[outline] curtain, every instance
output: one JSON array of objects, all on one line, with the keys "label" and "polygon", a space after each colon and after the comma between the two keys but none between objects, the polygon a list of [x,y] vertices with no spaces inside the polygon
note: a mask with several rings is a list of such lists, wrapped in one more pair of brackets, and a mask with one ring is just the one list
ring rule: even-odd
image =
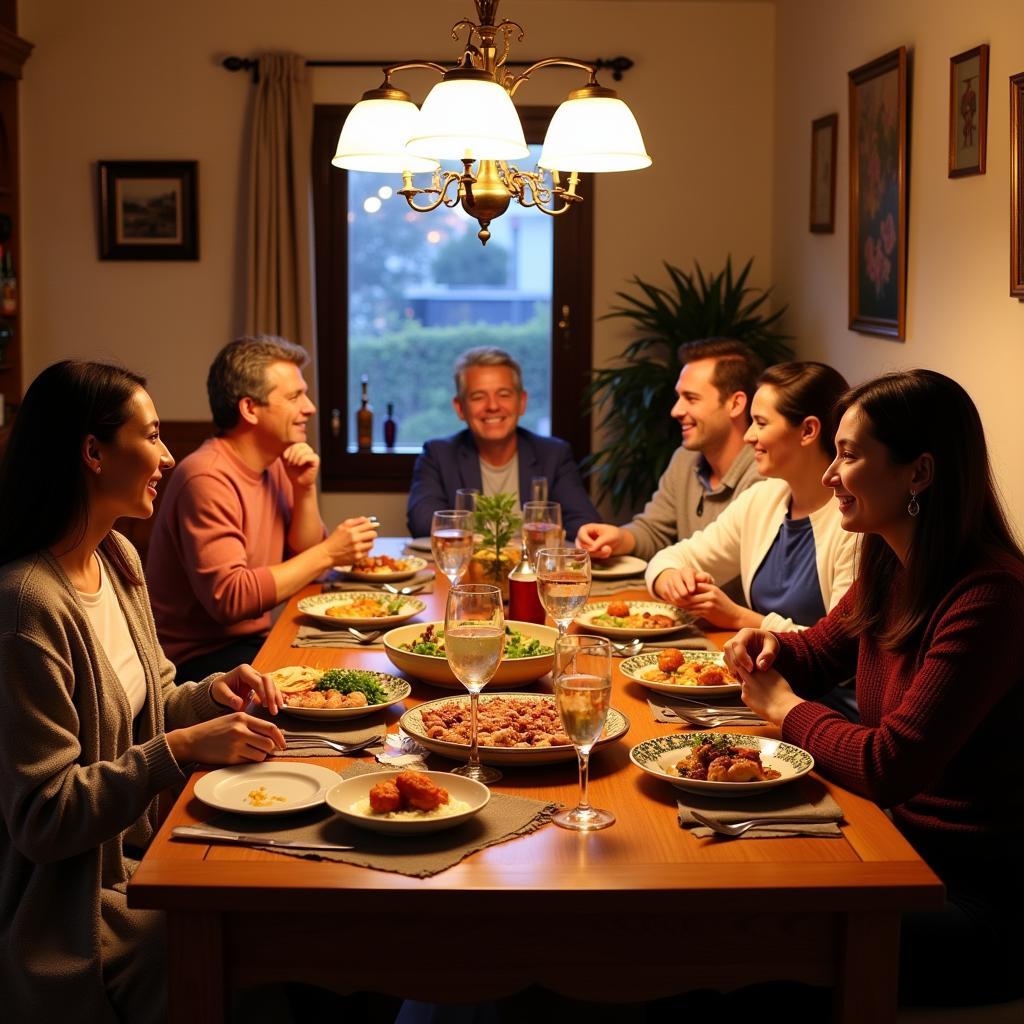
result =
[{"label": "curtain", "polygon": [[245,324],[246,334],[275,334],[313,350],[313,300],[310,246],[310,163],[313,103],[305,57],[287,54],[264,54],[259,57],[259,79],[253,103],[249,174]]}]

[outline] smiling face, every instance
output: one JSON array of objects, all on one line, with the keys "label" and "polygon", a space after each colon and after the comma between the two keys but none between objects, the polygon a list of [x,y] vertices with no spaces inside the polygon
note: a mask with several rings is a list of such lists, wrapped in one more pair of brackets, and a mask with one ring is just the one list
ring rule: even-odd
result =
[{"label": "smiling face", "polygon": [[683,447],[692,451],[714,451],[726,445],[734,425],[726,402],[720,397],[718,389],[712,382],[716,363],[715,359],[700,359],[684,365],[676,386],[677,400],[671,411],[672,416],[681,426]]},{"label": "smiling face", "polygon": [[269,449],[276,449],[278,454],[293,444],[307,441],[306,424],[317,409],[308,396],[308,387],[298,366],[291,362],[279,361],[270,364],[266,370],[266,380],[270,387],[265,404],[252,403],[249,407],[261,441]]},{"label": "smiling face", "polygon": [[[765,477],[789,479],[794,469],[812,450],[807,442],[807,433],[802,426],[794,426],[777,409],[777,392],[774,386],[766,384],[761,386],[754,395],[751,406],[751,424],[744,437],[744,441],[752,446],[756,464],[760,474]],[[816,439],[812,438],[814,452],[818,447]]]},{"label": "smiling face", "polygon": [[452,401],[459,419],[464,421],[476,440],[486,444],[505,442],[513,435],[519,420],[526,409],[528,393],[516,389],[515,375],[511,367],[500,365],[493,366],[478,365],[468,367],[465,372],[465,393]]}]

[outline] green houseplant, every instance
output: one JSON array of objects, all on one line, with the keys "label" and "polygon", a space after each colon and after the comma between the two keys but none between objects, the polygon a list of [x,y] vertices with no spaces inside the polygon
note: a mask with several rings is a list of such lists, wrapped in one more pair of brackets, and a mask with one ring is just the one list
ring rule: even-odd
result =
[{"label": "green houseplant", "polygon": [[508,577],[518,561],[519,553],[515,548],[509,547],[509,543],[522,521],[515,511],[516,499],[514,494],[503,493],[490,496],[477,495],[473,527],[479,538],[467,574],[466,582],[489,583],[500,587],[504,598],[508,598]]},{"label": "green houseplant", "polygon": [[682,367],[677,350],[682,343],[712,337],[728,337],[745,342],[768,365],[790,357],[789,337],[776,329],[786,307],[770,313],[765,306],[771,293],[746,285],[753,259],[734,277],[730,256],[723,271],[707,276],[697,263],[693,275],[665,262],[671,285],[665,288],[634,277],[632,281],[640,293],[616,292],[622,303],[601,319],[625,318],[639,331],[616,365],[594,371],[584,399],[591,408],[599,411],[609,435],[608,443],[589,457],[586,464],[599,480],[599,498],[609,498],[615,511],[643,502],[651,495],[679,442],[679,432],[668,413],[675,400],[674,389]]}]

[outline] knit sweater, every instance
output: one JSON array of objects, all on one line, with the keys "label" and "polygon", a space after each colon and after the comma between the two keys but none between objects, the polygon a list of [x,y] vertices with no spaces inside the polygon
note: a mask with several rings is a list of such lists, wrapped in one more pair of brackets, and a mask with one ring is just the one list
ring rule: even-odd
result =
[{"label": "knit sweater", "polygon": [[[145,586],[130,586],[100,551],[146,674],[147,699],[134,723],[127,698],[63,569],[47,552],[41,552],[0,568],[0,965],[0,984],[7,1020],[22,1021],[94,1022],[114,1019],[102,977],[103,933],[101,890],[121,889],[131,873],[124,848],[142,849],[157,829],[157,794],[185,781],[164,737],[164,728],[194,724],[224,712],[210,697],[210,682],[174,687],[174,668],[160,650]],[[125,539],[112,535],[140,574],[139,558]]]},{"label": "knit sweater", "polygon": [[979,560],[938,603],[913,649],[902,654],[884,650],[868,636],[853,637],[844,624],[854,596],[852,591],[830,615],[806,632],[778,637],[782,649],[775,665],[801,696],[814,697],[856,670],[856,691],[862,724],[855,724],[811,699],[789,711],[781,727],[785,739],[809,750],[822,774],[892,810],[894,822],[936,869],[1018,858],[1023,850],[1021,823],[1024,817],[1018,745],[1024,724],[1024,662],[1021,645],[1021,626],[1024,621],[1024,564],[1003,556]]}]

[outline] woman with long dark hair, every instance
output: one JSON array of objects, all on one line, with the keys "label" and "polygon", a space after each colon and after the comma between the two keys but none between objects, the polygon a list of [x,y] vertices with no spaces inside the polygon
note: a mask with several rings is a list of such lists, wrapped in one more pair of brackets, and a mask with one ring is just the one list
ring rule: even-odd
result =
[{"label": "woman with long dark hair", "polygon": [[[857,581],[837,608],[808,632],[783,635],[745,628],[726,644],[726,660],[742,680],[744,701],[782,729],[783,738],[810,751],[820,772],[889,809],[895,823],[946,884],[948,897],[942,911],[905,916],[902,930],[901,999],[909,1003],[968,1004],[1012,999],[1024,993],[1020,970],[1022,803],[1019,744],[1024,718],[1024,662],[1020,642],[1024,611],[1024,555],[1008,524],[993,483],[982,424],[971,398],[957,382],[929,370],[885,375],[850,390],[841,402],[836,455],[823,480],[834,491],[844,529],[864,535]],[[854,671],[861,723],[854,725],[812,698]]]},{"label": "woman with long dark hair", "polygon": [[143,378],[117,367],[66,360],[43,371],[26,392],[0,468],[0,974],[6,1014],[16,1021],[160,1021],[166,1014],[162,917],[127,907],[124,886],[157,827],[157,794],[185,782],[182,764],[257,762],[285,744],[277,727],[240,712],[253,690],[274,714],[280,702],[275,684],[249,667],[175,688],[173,667],[159,648],[138,555],[112,528],[119,516],[149,517],[162,473],[173,465]]}]

